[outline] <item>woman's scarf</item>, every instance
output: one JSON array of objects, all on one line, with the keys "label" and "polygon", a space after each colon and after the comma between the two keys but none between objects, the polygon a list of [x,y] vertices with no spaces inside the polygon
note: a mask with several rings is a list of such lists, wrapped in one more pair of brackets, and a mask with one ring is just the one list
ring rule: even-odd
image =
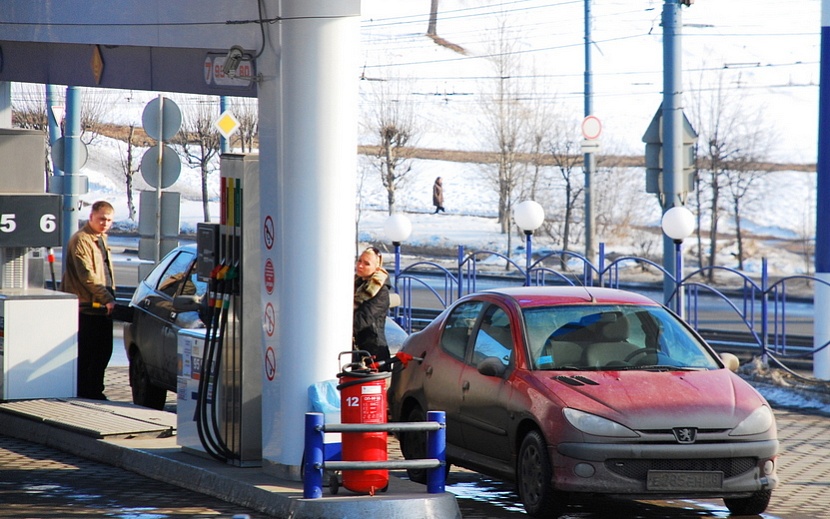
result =
[{"label": "woman's scarf", "polygon": [[377,271],[366,281],[355,275],[354,309],[356,309],[364,302],[374,298],[385,284],[389,276],[387,271],[380,266]]}]

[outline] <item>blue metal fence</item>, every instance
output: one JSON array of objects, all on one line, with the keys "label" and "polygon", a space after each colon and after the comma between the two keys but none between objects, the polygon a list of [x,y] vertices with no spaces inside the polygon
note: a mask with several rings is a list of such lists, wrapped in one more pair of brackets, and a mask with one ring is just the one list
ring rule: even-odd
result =
[{"label": "blue metal fence", "polygon": [[[604,252],[604,247],[601,243],[598,265],[594,265],[584,256],[571,251],[561,250],[547,252],[523,265],[503,254],[489,250],[465,251],[463,247],[458,248],[457,268],[453,271],[434,262],[419,261],[396,271],[395,286],[402,299],[401,309],[396,309],[395,318],[408,332],[412,332],[416,319],[412,301],[412,286],[424,288],[436,298],[436,307],[443,309],[462,296],[477,291],[477,281],[485,275],[492,275],[492,268],[485,273],[479,266],[482,262],[495,260],[505,267],[506,274],[499,277],[509,283],[537,286],[550,285],[602,286],[619,288],[631,266],[653,271],[665,286],[674,287],[663,304],[678,311],[692,327],[701,332],[700,303],[703,297],[713,298],[722,304],[725,312],[730,312],[740,325],[735,334],[742,335],[764,360],[773,359],[782,366],[785,359],[810,359],[813,354],[827,347],[830,343],[814,348],[803,343],[797,346],[789,345],[788,325],[789,305],[804,298],[790,295],[790,288],[798,283],[830,285],[822,279],[805,275],[788,276],[772,281],[768,272],[767,260],[763,260],[760,281],[753,280],[745,272],[726,267],[705,267],[674,276],[661,265],[649,259],[633,256],[621,256],[609,261]],[[717,273],[721,279],[717,287],[704,280]]]}]

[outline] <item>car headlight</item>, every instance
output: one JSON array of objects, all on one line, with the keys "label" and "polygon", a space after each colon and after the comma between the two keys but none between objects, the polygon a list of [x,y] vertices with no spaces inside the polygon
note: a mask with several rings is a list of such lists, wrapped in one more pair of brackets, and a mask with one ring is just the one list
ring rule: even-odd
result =
[{"label": "car headlight", "polygon": [[580,431],[592,435],[614,437],[623,437],[627,438],[640,437],[637,433],[626,427],[618,423],[608,419],[592,414],[571,408],[565,408],[563,412],[566,418],[571,425]]},{"label": "car headlight", "polygon": [[730,436],[736,436],[760,434],[770,429],[774,422],[774,417],[772,412],[768,406],[761,406],[754,411],[746,418],[742,421],[730,432]]}]

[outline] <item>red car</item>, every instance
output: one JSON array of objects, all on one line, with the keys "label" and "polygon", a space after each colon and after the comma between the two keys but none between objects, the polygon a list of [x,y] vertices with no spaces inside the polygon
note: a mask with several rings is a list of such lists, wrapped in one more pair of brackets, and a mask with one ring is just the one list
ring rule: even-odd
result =
[{"label": "red car", "polygon": [[[519,496],[530,516],[549,516],[561,512],[571,498],[595,494],[639,499],[722,498],[732,514],[750,515],[763,513],[778,482],[775,465],[779,446],[774,415],[764,397],[734,373],[738,359],[728,353],[720,356],[677,316],[645,296],[618,290],[589,287],[521,287],[486,291],[461,298],[423,330],[410,336],[403,345],[404,352],[423,359],[394,374],[388,396],[393,421],[421,421],[429,410],[446,411],[447,462],[516,482]],[[408,432],[400,435],[403,456],[413,459],[425,457],[424,433]],[[426,472],[412,469],[410,479],[423,482]]]}]

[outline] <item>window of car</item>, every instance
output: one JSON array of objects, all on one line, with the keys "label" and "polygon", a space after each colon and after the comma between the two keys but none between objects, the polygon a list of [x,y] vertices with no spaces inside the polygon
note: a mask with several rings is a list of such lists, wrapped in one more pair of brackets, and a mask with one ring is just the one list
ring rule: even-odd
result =
[{"label": "window of car", "polygon": [[490,305],[483,315],[476,336],[471,364],[475,367],[484,359],[490,357],[496,358],[506,367],[510,364],[514,347],[509,317],[505,311],[496,305]]},{"label": "window of car", "polygon": [[172,299],[178,292],[185,280],[189,280],[188,273],[193,262],[194,256],[187,252],[180,252],[167,267],[161,276],[157,288],[158,292],[165,294]]},{"label": "window of car", "polygon": [[479,301],[471,301],[457,305],[446,319],[442,335],[441,342],[442,349],[452,356],[460,360],[464,360],[468,342],[477,319],[483,307],[484,303]]},{"label": "window of car", "polygon": [[538,369],[605,368],[616,367],[631,364],[657,364],[691,368],[716,369],[718,364],[702,343],[685,327],[681,321],[663,308],[658,306],[620,305],[561,305],[555,306],[525,309],[523,313],[533,365]]}]

